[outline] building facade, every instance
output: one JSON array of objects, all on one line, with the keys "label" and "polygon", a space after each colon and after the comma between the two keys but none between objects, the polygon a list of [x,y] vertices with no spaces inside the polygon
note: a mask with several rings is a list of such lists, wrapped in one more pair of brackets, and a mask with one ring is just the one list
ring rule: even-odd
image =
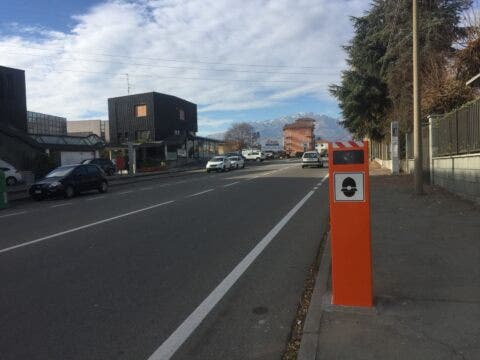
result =
[{"label": "building facade", "polygon": [[124,144],[129,142],[142,143],[149,143],[158,142],[177,137],[180,139],[194,136],[197,131],[197,105],[174,96],[153,92],[150,93],[138,94],[108,99],[110,138],[111,144]]},{"label": "building facade", "polygon": [[306,118],[298,118],[295,122],[290,124],[286,124],[283,129],[284,137],[284,149],[288,156],[295,156],[300,153],[311,151],[315,149],[315,139],[314,135],[315,121],[314,119]]},{"label": "building facade", "polygon": [[110,143],[110,138],[109,121],[105,120],[71,120],[67,122],[67,131],[69,135],[78,136],[84,136],[92,134],[96,135],[103,139],[106,143]]},{"label": "building facade", "polygon": [[26,132],[27,130],[26,90],[25,81],[25,72],[22,70],[0,66],[0,123],[12,126],[21,131]]},{"label": "building facade", "polygon": [[35,112],[27,111],[27,121],[28,133],[32,135],[67,135],[67,122],[66,118]]}]

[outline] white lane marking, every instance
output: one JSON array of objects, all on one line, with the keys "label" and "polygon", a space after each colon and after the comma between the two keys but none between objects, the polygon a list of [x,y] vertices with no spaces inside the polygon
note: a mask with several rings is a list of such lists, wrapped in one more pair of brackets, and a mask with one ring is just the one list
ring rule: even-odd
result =
[{"label": "white lane marking", "polygon": [[105,195],[101,195],[103,196],[98,196],[85,199],[87,201],[92,201],[105,198],[107,196]]},{"label": "white lane marking", "polygon": [[225,187],[229,187],[239,183],[238,181],[236,182],[234,182],[229,184],[223,185]]},{"label": "white lane marking", "polygon": [[312,189],[317,190],[318,188],[318,186],[316,186]]},{"label": "white lane marking", "polygon": [[242,275],[282,229],[312,195],[314,191],[310,191],[307,195],[296,204],[270,231],[250,252],[228,275],[203,301],[163,343],[147,360],[169,360],[174,354],[200,324],[210,312]]},{"label": "white lane marking", "polygon": [[57,233],[50,235],[37,239],[2,249],[0,249],[0,254],[8,252],[18,248],[24,247],[41,242],[51,239],[74,232],[78,231],[112,221],[132,215],[143,212],[166,205],[174,202],[174,200],[156,204],[140,209],[129,212],[105,219],[88,224],[77,227]]},{"label": "white lane marking", "polygon": [[12,216],[19,215],[27,213],[27,211],[18,211],[20,212],[11,213],[3,215],[0,215],[0,218],[10,217]]},{"label": "white lane marking", "polygon": [[288,169],[292,167],[292,165],[289,166],[281,168],[278,169],[273,171],[269,171],[269,172],[254,176],[250,178],[245,179],[245,181],[247,181],[255,179],[263,176],[270,175],[273,173],[280,171],[282,171]]},{"label": "white lane marking", "polygon": [[118,195],[122,195],[129,194],[134,192],[134,190],[128,190],[130,191],[125,191],[118,193]]},{"label": "white lane marking", "polygon": [[316,186],[320,186],[328,179],[329,175],[328,172]]},{"label": "white lane marking", "polygon": [[144,191],[145,190],[150,190],[154,188],[152,187],[143,187],[138,190]]},{"label": "white lane marking", "polygon": [[54,208],[59,207],[71,205],[74,203],[71,202],[67,202],[69,203],[63,203],[55,205],[50,206],[50,208]]},{"label": "white lane marking", "polygon": [[186,196],[186,198],[197,196],[207,193],[214,190],[214,188],[213,188],[200,192]]}]

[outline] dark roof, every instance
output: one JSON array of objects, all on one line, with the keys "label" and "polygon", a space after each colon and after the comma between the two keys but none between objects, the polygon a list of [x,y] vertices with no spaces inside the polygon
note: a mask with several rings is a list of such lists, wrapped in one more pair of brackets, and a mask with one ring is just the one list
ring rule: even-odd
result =
[{"label": "dark roof", "polygon": [[214,143],[222,143],[225,141],[221,140],[212,138],[197,136],[196,135],[195,140],[202,140]]},{"label": "dark roof", "polygon": [[24,71],[26,70],[19,69],[3,66],[0,65],[0,70],[16,71],[26,72]]},{"label": "dark roof", "polygon": [[40,150],[42,149],[42,148],[38,142],[37,142],[33,139],[25,132],[7,123],[0,122],[0,132],[11,137],[13,137],[20,141]]},{"label": "dark roof", "polygon": [[47,149],[55,150],[74,151],[89,151],[101,149],[105,148],[105,142],[101,138],[94,134],[82,137],[78,136],[60,135],[30,135],[42,148]]},{"label": "dark roof", "polygon": [[145,92],[147,93],[142,93],[125,95],[116,97],[109,98],[108,100],[119,99],[132,97],[141,96],[151,95],[154,96],[159,96],[168,97],[172,99],[176,99],[181,101],[184,102],[190,103],[194,105],[197,105],[194,103],[179,97],[173,95],[156,92]]}]

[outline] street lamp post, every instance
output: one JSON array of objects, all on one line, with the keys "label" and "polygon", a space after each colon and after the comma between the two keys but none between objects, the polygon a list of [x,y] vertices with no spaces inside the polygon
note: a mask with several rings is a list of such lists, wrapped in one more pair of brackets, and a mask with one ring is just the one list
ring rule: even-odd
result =
[{"label": "street lamp post", "polygon": [[413,24],[412,33],[413,31],[413,112],[414,154],[414,173],[415,193],[419,195],[423,194],[423,177],[422,144],[422,139],[420,118],[419,97],[419,86],[418,63],[418,18],[417,14],[418,8],[417,0],[413,0],[412,6]]}]

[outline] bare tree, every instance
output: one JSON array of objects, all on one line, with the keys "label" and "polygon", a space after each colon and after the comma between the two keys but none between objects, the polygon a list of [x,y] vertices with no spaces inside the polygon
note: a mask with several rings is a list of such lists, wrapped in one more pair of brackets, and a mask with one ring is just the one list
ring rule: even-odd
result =
[{"label": "bare tree", "polygon": [[236,123],[232,124],[225,134],[224,137],[225,142],[229,145],[229,147],[236,151],[242,150],[242,149],[253,146],[257,143],[259,135],[254,130],[253,126],[248,123],[243,122],[241,123]]}]

